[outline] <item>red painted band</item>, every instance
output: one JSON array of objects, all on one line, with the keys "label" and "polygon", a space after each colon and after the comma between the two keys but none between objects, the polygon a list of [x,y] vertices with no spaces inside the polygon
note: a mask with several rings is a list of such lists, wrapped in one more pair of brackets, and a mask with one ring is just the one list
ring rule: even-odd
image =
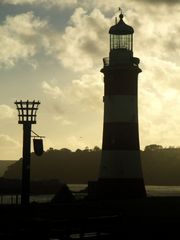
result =
[{"label": "red painted band", "polygon": [[104,81],[105,85],[104,88],[104,92],[105,96],[108,95],[137,95],[137,86],[138,72],[123,70],[115,70],[117,71],[106,72],[104,76]]},{"label": "red painted band", "polygon": [[105,124],[104,122],[103,137],[103,144],[102,149],[105,150],[139,150],[139,142],[138,123],[136,122],[131,123],[125,122],[110,122],[112,123],[107,122]]}]

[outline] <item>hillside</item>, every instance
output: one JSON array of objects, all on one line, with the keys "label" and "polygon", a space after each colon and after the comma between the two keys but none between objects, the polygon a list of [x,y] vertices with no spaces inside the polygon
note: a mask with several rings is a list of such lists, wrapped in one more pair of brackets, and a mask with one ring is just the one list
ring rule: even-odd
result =
[{"label": "hillside", "polygon": [[[31,167],[31,179],[36,181],[39,180],[44,180],[57,179],[66,183],[86,183],[91,180],[96,180],[98,176],[99,167],[101,156],[101,150],[96,147],[93,149],[89,149],[81,150],[79,149],[74,152],[68,149],[59,149],[61,150],[51,149],[47,150],[40,158],[33,153],[32,152]],[[165,148],[155,144],[146,147],[144,151],[141,151],[141,156],[143,172],[144,176],[145,184],[150,185],[180,185],[180,148],[171,148],[173,147]],[[15,179],[19,179],[21,176],[21,159],[12,165],[8,167],[8,168],[4,175],[5,178]]]},{"label": "hillside", "polygon": [[9,160],[0,160],[0,177],[2,177],[7,169],[8,167],[9,166],[16,162],[17,161]]},{"label": "hillside", "polygon": [[[83,150],[78,149],[74,152],[68,149],[62,149],[58,150],[54,149],[50,149],[44,153],[41,157],[36,156],[33,152],[31,155],[31,179],[35,181],[44,180],[57,179],[66,183],[86,183],[90,180],[95,180],[98,174],[98,169],[100,161],[101,152],[99,148],[96,147],[92,150],[87,149]],[[14,164],[9,166],[3,177],[6,178],[17,179],[21,178],[21,171],[22,161],[21,159]]]}]

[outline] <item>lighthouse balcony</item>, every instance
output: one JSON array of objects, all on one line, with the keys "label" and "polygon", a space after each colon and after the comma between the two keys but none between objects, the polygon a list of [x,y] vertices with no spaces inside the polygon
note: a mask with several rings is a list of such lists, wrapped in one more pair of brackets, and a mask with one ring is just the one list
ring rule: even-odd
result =
[{"label": "lighthouse balcony", "polygon": [[123,60],[120,58],[113,58],[105,57],[104,59],[103,57],[103,62],[104,68],[108,67],[127,66],[131,66],[138,67],[138,66],[140,62],[139,58],[134,57],[124,58]]},{"label": "lighthouse balcony", "polygon": [[109,66],[109,57],[105,57],[104,59],[103,57],[103,61],[104,67]]}]

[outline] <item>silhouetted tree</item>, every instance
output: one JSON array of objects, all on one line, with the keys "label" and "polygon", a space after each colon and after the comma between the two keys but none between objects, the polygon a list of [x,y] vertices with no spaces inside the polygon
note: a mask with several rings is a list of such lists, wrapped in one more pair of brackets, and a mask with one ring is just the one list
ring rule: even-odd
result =
[{"label": "silhouetted tree", "polygon": [[147,151],[151,151],[162,150],[163,148],[161,145],[153,144],[146,146],[144,150]]},{"label": "silhouetted tree", "polygon": [[101,149],[97,146],[96,145],[93,149],[93,151],[101,151]]},{"label": "silhouetted tree", "polygon": [[66,154],[71,153],[71,150],[66,148],[65,148],[63,148],[59,150],[61,153],[68,153]]}]

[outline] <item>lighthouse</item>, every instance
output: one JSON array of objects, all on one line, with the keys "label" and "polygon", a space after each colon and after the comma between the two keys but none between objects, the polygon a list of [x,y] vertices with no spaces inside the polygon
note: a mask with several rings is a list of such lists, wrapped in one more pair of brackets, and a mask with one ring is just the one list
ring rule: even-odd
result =
[{"label": "lighthouse", "polygon": [[141,164],[139,138],[138,119],[138,74],[142,71],[139,67],[140,60],[133,56],[133,39],[134,29],[124,22],[122,12],[121,12],[119,21],[109,29],[110,39],[110,47],[109,58],[103,58],[104,65],[101,71],[104,75],[104,95],[103,99],[104,105],[104,118],[103,129],[102,152],[102,156],[98,180],[98,195],[103,198],[117,199],[129,197],[145,197],[146,193],[144,184]]}]

